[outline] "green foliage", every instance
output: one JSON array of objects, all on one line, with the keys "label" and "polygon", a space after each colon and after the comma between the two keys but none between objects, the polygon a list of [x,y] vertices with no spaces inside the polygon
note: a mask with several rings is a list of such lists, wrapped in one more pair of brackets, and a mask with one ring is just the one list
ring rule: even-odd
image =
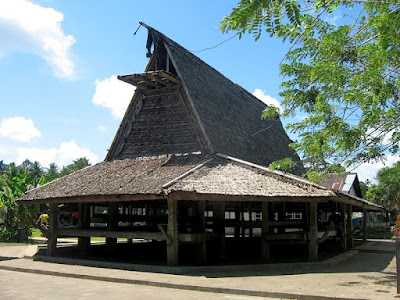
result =
[{"label": "green foliage", "polygon": [[367,191],[369,190],[372,184],[371,183],[368,179],[364,182],[360,181],[360,187],[363,200],[364,199],[366,198]]},{"label": "green foliage", "polygon": [[27,190],[31,188],[35,178],[27,176],[27,171],[22,169],[18,171],[15,166],[11,166],[8,174],[3,181],[3,187],[0,191],[0,208],[4,214],[4,224],[0,229],[0,241],[7,242],[27,242],[31,233],[30,230],[34,223],[37,211],[37,205],[24,205],[14,201],[24,194]]},{"label": "green foliage", "polygon": [[294,169],[297,165],[296,161],[295,163],[291,158],[284,158],[286,159],[279,160],[274,162],[269,165],[269,168],[272,170],[279,170],[285,173],[287,173]]},{"label": "green foliage", "polygon": [[[284,109],[283,117],[292,117],[299,114],[305,117],[299,122],[289,124],[288,129],[299,135],[300,139],[295,145],[295,149],[305,160],[312,161],[314,165],[309,171],[319,171],[320,166],[326,161],[347,166],[369,161],[378,161],[384,159],[386,153],[398,154],[400,143],[400,81],[399,77],[400,63],[400,1],[322,1],[266,0],[242,0],[229,16],[225,17],[221,23],[221,30],[225,32],[234,31],[253,34],[257,40],[264,30],[272,36],[289,40],[292,44],[279,68],[286,81],[281,83]],[[333,25],[328,22],[334,11],[337,17],[344,10],[339,21],[340,25]],[[270,118],[274,117],[270,108],[263,115]],[[357,13],[353,16],[347,16],[353,12]]]},{"label": "green foliage", "polygon": [[82,169],[91,165],[89,161],[86,157],[84,157],[73,161],[73,163],[64,167],[60,173],[60,177],[67,175],[78,170]]},{"label": "green foliage", "polygon": [[390,211],[399,210],[400,208],[400,162],[397,162],[394,166],[390,167],[386,167],[379,170],[376,177],[378,184],[376,185],[371,185],[366,194],[366,199],[379,204],[383,206],[386,210]]},{"label": "green foliage", "polygon": [[34,225],[38,214],[38,205],[26,205],[15,201],[30,189],[56,179],[60,177],[90,165],[89,161],[85,158],[81,158],[76,160],[71,164],[63,168],[63,171],[59,173],[57,165],[53,162],[47,170],[41,167],[39,163],[25,160],[21,165],[17,166],[13,163],[7,165],[0,161],[0,209],[3,225],[0,226],[0,241],[7,242],[27,242],[28,238],[31,234],[31,229]]}]

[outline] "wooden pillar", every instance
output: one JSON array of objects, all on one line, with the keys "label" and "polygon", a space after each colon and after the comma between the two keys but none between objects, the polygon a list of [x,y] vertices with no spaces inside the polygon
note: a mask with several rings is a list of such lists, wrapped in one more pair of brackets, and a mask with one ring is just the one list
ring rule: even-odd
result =
[{"label": "wooden pillar", "polygon": [[[88,229],[90,226],[89,203],[79,203],[78,205],[79,209],[79,213],[78,228],[81,229]],[[90,246],[90,237],[78,237],[78,246],[83,254],[87,254],[89,250]]]},{"label": "wooden pillar", "polygon": [[353,235],[352,216],[352,206],[353,205],[350,204],[346,205],[347,217],[346,221],[347,225],[346,227],[347,229],[347,233],[346,237],[347,243],[347,248],[353,248]]},{"label": "wooden pillar", "polygon": [[343,223],[343,228],[342,245],[344,250],[347,251],[348,246],[347,245],[347,240],[348,230],[347,226],[346,209],[346,205],[345,203],[341,203],[340,205],[341,221],[342,225]]},{"label": "wooden pillar", "polygon": [[[241,214],[243,218],[243,214],[242,203],[240,202],[235,202],[234,205],[235,214],[235,218],[236,224],[234,228],[234,238],[237,239],[241,237],[241,226],[237,224],[241,224],[240,223]],[[243,230],[242,233],[243,235]]]},{"label": "wooden pillar", "polygon": [[56,251],[57,245],[57,241],[58,223],[59,215],[58,204],[56,203],[51,203],[50,205],[49,226],[49,235],[47,243],[47,255],[50,256],[54,256]]},{"label": "wooden pillar", "polygon": [[179,258],[178,254],[179,238],[178,234],[177,211],[177,206],[178,200],[168,198],[168,220],[167,233],[171,240],[169,243],[167,240],[167,264],[173,266],[178,265],[178,258]]},{"label": "wooden pillar", "polygon": [[[118,203],[116,202],[110,202],[108,203],[107,220],[107,229],[109,230],[113,230],[117,228],[118,226]],[[106,238],[106,245],[112,246],[113,245],[117,244],[117,238]]]},{"label": "wooden pillar", "polygon": [[223,201],[214,201],[213,206],[213,219],[214,231],[217,235],[218,255],[220,259],[224,259],[225,257],[225,202]]},{"label": "wooden pillar", "polygon": [[[253,208],[250,202],[249,205],[249,224],[252,224],[253,218],[252,219],[253,212]],[[249,238],[252,238],[253,236],[253,227],[255,226],[251,225],[250,225],[248,229],[249,229]]]},{"label": "wooden pillar", "polygon": [[267,236],[269,232],[269,228],[268,207],[268,202],[264,201],[262,203],[262,218],[261,247],[261,253],[262,259],[266,261],[270,259],[270,248],[268,243]]},{"label": "wooden pillar", "polygon": [[362,238],[365,243],[367,239],[367,210],[365,209],[363,209],[362,231]]},{"label": "wooden pillar", "polygon": [[205,206],[206,202],[204,201],[198,201],[198,205],[197,205],[199,220],[199,225],[198,230],[199,228],[199,233],[201,233],[203,238],[199,245],[197,247],[197,260],[199,264],[205,264],[207,260],[206,243],[207,242],[205,228],[206,228],[205,219]]},{"label": "wooden pillar", "polygon": [[317,217],[317,202],[310,202],[308,206],[309,224],[308,246],[309,250],[309,261],[317,261],[318,259],[318,238]]}]

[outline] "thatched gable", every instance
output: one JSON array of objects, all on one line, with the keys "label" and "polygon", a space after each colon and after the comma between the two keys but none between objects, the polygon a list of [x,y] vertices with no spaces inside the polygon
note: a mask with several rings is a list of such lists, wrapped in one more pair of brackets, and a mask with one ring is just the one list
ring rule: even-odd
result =
[{"label": "thatched gable", "polygon": [[[261,165],[267,166],[274,161],[289,157],[299,163],[293,174],[301,175],[305,170],[297,155],[289,146],[291,141],[284,130],[279,118],[272,120],[261,120],[261,114],[266,105],[261,101],[238,85],[232,82],[220,73],[184,48],[153,28],[143,24],[149,31],[148,46],[150,61],[144,73],[120,76],[119,79],[138,87],[108,154],[106,160],[113,160],[144,155],[153,155],[179,153],[188,153],[198,151],[209,154],[220,152]],[[153,45],[154,51],[150,53]]]}]

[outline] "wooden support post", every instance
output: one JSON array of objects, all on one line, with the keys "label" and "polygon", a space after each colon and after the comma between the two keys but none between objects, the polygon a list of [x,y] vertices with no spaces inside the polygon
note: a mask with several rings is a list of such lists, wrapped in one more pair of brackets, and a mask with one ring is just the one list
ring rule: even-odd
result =
[{"label": "wooden support post", "polygon": [[225,202],[223,201],[214,201],[213,204],[213,218],[214,232],[215,232],[217,236],[218,250],[218,255],[220,259],[225,259]]},{"label": "wooden support post", "polygon": [[362,230],[362,238],[365,243],[367,239],[367,210],[365,209],[363,209]]},{"label": "wooden support post", "polygon": [[[235,206],[235,218],[236,224],[240,224],[240,220],[242,213],[243,215],[242,203],[240,202],[238,202],[234,204]],[[234,230],[234,238],[237,239],[241,237],[241,227],[237,225],[235,225]]]},{"label": "wooden support post", "polygon": [[268,202],[264,201],[262,203],[262,223],[261,244],[261,255],[263,260],[268,261],[270,258],[270,248],[268,243],[267,236],[269,232],[269,228],[268,207]]},{"label": "wooden support post", "polygon": [[199,219],[199,225],[198,229],[200,234],[204,235],[202,240],[198,246],[197,255],[197,260],[199,264],[205,264],[207,260],[206,243],[205,221],[205,201],[198,201],[198,207],[197,207]]},{"label": "wooden support post", "polygon": [[[249,212],[249,222],[253,221],[252,214],[253,214],[253,210],[251,204],[249,203],[250,204],[249,207],[250,205]],[[249,238],[252,238],[253,236],[253,226],[250,226],[249,229]]]},{"label": "wooden support post", "polygon": [[57,234],[58,230],[59,212],[57,203],[51,203],[50,205],[49,226],[49,235],[47,243],[47,255],[50,256],[54,256],[56,251],[57,245]]},{"label": "wooden support post", "polygon": [[342,245],[344,250],[347,251],[347,240],[348,230],[347,226],[346,209],[346,205],[345,203],[341,203],[340,205],[341,221],[342,225],[343,223],[343,228]]},{"label": "wooden support post", "polygon": [[[80,203],[78,204],[79,208],[79,213],[78,228],[81,229],[88,229],[90,226],[89,204],[87,203]],[[78,237],[78,246],[83,254],[87,254],[89,252],[90,244],[90,237]]]},{"label": "wooden support post", "polygon": [[168,235],[171,239],[171,243],[167,243],[167,264],[173,266],[178,265],[178,250],[179,244],[177,216],[177,200],[168,198],[168,224],[167,231]]},{"label": "wooden support post", "polygon": [[353,248],[353,235],[352,216],[352,206],[353,205],[350,204],[346,205],[347,215],[346,224],[347,222],[347,237],[346,235],[347,243],[347,248]]},{"label": "wooden support post", "polygon": [[309,207],[308,211],[309,219],[309,233],[308,237],[309,241],[308,240],[309,256],[309,261],[317,261],[318,259],[318,238],[317,217],[317,202],[310,202],[308,206]]},{"label": "wooden support post", "polygon": [[[117,221],[118,223],[118,203],[116,202],[110,202],[108,203],[107,220],[107,229],[112,230],[116,229],[118,226]],[[106,245],[112,246],[117,244],[117,238],[106,238]]]}]

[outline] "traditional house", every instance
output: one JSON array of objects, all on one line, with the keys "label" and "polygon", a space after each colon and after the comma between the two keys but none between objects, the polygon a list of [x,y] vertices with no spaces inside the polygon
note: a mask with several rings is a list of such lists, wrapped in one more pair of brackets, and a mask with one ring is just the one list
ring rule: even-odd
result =
[{"label": "traditional house", "polygon": [[[212,254],[224,257],[231,249],[232,241],[247,247],[255,247],[259,256],[268,259],[270,255],[270,246],[274,243],[292,242],[308,245],[310,261],[318,260],[318,241],[323,239],[324,232],[318,232],[317,209],[340,208],[343,217],[354,210],[376,210],[381,208],[358,198],[311,183],[298,176],[305,172],[298,156],[289,146],[291,142],[285,132],[279,119],[264,120],[260,117],[265,105],[258,99],[157,30],[143,24],[148,30],[147,46],[149,61],[144,73],[119,76],[119,79],[131,84],[137,88],[105,160],[26,193],[19,201],[26,203],[50,203],[50,232],[47,251],[48,255],[55,255],[57,236],[78,236],[79,246],[86,252],[90,246],[90,237],[107,237],[107,244],[115,245],[117,238],[140,239],[147,241],[164,241],[168,265],[178,265],[181,245],[192,244],[196,249],[196,257],[204,263]],[[61,204],[79,212],[78,227],[61,228],[58,216]],[[271,162],[289,157],[298,163],[292,174],[273,172],[266,168]],[[352,227],[346,218],[344,229]]]}]

